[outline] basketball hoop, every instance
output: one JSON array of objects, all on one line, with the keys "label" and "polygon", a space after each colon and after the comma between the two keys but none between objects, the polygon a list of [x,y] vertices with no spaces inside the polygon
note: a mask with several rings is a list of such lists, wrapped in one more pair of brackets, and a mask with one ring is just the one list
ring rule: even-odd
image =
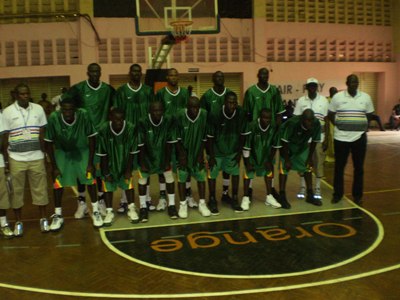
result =
[{"label": "basketball hoop", "polygon": [[170,22],[170,26],[172,27],[172,31],[171,32],[174,38],[176,43],[178,43],[187,39],[191,32],[192,28],[193,21],[187,20],[178,20]]}]

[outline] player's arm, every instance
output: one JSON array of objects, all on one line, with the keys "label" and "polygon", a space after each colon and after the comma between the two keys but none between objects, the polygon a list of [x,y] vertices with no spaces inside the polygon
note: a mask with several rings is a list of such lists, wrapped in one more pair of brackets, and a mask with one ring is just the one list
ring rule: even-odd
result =
[{"label": "player's arm", "polygon": [[250,162],[251,148],[244,146],[242,151],[245,167],[247,171],[253,171],[254,169],[254,167]]},{"label": "player's arm", "polygon": [[87,139],[89,139],[89,157],[88,164],[86,172],[87,172],[87,175],[92,174],[94,177],[95,173],[95,169],[93,164],[95,152],[96,146],[96,138],[95,136],[91,136]]},{"label": "player's arm", "polygon": [[145,144],[144,144],[139,147],[139,149],[138,158],[141,171],[146,172],[148,171],[147,164],[146,166],[146,161],[145,159],[147,155],[147,152]]},{"label": "player's arm", "polygon": [[329,120],[334,126],[335,124],[335,122],[336,112],[330,111],[329,110],[328,115]]},{"label": "player's arm", "polygon": [[187,154],[184,148],[182,141],[179,138],[177,144],[177,151],[179,163],[180,166],[184,168],[187,166]]},{"label": "player's arm", "polygon": [[286,170],[290,170],[292,166],[289,155],[289,152],[288,141],[282,140],[281,141],[280,155],[284,158],[285,162],[285,166]]},{"label": "player's arm", "polygon": [[60,171],[57,166],[54,151],[54,146],[53,141],[47,140],[45,140],[45,146],[46,152],[49,158],[50,162],[53,179],[54,181],[58,176],[62,176],[61,172]]},{"label": "player's arm", "polygon": [[[136,154],[132,153],[129,153],[127,164],[124,176],[126,180],[127,179],[130,179],[132,176],[132,170],[134,159],[134,158]],[[140,149],[139,151],[141,151]],[[140,155],[140,152],[139,153]]]},{"label": "player's arm", "polygon": [[105,180],[109,182],[112,182],[112,178],[109,167],[109,162],[108,155],[106,154],[104,155],[102,155],[100,160],[100,164],[102,175],[103,175]]},{"label": "player's arm", "polygon": [[330,132],[330,121],[328,116],[325,116],[324,118],[325,122],[324,126],[325,138],[323,142],[322,147],[323,151],[326,151],[328,148],[331,133]]},{"label": "player's arm", "polygon": [[172,146],[173,144],[169,142],[167,142],[165,146],[165,158],[164,160],[165,164],[165,168],[166,170],[170,169],[171,165],[171,158],[173,146]]}]

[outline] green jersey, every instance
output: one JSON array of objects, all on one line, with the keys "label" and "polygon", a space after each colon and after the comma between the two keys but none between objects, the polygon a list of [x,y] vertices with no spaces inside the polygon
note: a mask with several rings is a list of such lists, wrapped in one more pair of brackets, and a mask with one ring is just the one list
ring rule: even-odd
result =
[{"label": "green jersey", "polygon": [[174,126],[172,118],[167,116],[163,116],[159,124],[155,124],[152,120],[150,114],[145,118],[140,121],[139,126],[139,130],[141,137],[141,142],[145,149],[145,159],[146,165],[149,169],[149,173],[153,174],[154,172],[165,169],[165,151],[167,143],[176,143],[177,141],[175,134]]},{"label": "green jersey", "polygon": [[113,101],[113,106],[121,109],[125,111],[125,119],[133,124],[137,125],[140,119],[146,117],[148,113],[149,109],[149,105],[153,98],[153,91],[149,86],[141,84],[136,90],[128,83],[127,83],[118,88]]},{"label": "green jersey", "polygon": [[110,172],[116,181],[123,176],[126,170],[129,157],[129,155],[138,153],[139,141],[138,134],[135,126],[131,123],[125,121],[121,132],[117,133],[111,128],[111,122],[104,122],[99,130],[97,144],[97,156],[107,156]]},{"label": "green jersey", "polygon": [[89,143],[88,138],[97,134],[87,112],[82,109],[78,109],[75,114],[75,118],[74,122],[70,124],[65,121],[60,110],[52,113],[49,118],[45,133],[45,140],[54,143],[55,151],[56,157],[58,152],[68,153],[69,157],[74,160],[80,160],[84,156],[89,154]]},{"label": "green jersey", "polygon": [[312,129],[306,130],[302,125],[301,116],[294,116],[285,122],[280,129],[280,139],[283,141],[288,143],[289,155],[304,152],[308,147],[310,141],[320,142],[321,138],[321,126],[319,121],[315,117],[312,125]]},{"label": "green jersey", "polygon": [[111,102],[115,92],[114,88],[104,82],[100,82],[100,85],[96,88],[92,87],[87,80],[76,84],[70,88],[67,93],[62,96],[62,99],[69,98],[75,99],[78,106],[88,111],[90,118],[96,129],[98,129],[102,123],[108,119],[109,110],[111,106]]},{"label": "green jersey", "polygon": [[225,99],[225,94],[230,91],[229,89],[225,88],[223,92],[219,94],[212,88],[210,89],[204,93],[200,100],[202,108],[206,109],[208,113],[209,118],[214,118],[215,116],[219,116],[219,114],[224,103]]},{"label": "green jersey", "polygon": [[261,90],[256,84],[247,89],[244,99],[243,107],[247,115],[249,121],[253,121],[258,119],[261,111],[264,107],[272,110],[272,123],[275,124],[276,122],[276,115],[285,112],[285,110],[281,96],[279,90],[273,85],[269,85],[266,90]]},{"label": "green jersey", "polygon": [[176,126],[177,138],[181,143],[187,154],[187,164],[188,168],[193,168],[197,163],[197,159],[200,154],[202,147],[202,143],[206,141],[207,112],[203,109],[200,109],[198,115],[194,120],[190,119],[187,113],[187,109],[183,109],[178,112],[176,119]]},{"label": "green jersey", "polygon": [[248,124],[248,129],[251,133],[246,136],[246,140],[245,145],[243,148],[245,150],[250,151],[250,155],[249,159],[251,164],[254,166],[264,166],[266,162],[270,161],[270,157],[272,148],[279,148],[279,136],[275,126],[271,123],[268,127],[264,129],[261,127],[259,119],[258,119]]},{"label": "green jersey", "polygon": [[176,116],[179,110],[186,108],[189,97],[189,92],[186,88],[178,87],[178,90],[174,93],[169,90],[168,87],[164,87],[158,91],[156,95],[157,100],[161,101],[163,103],[164,107],[164,115],[169,116]]},{"label": "green jersey", "polygon": [[251,132],[247,132],[246,127],[246,121],[244,111],[239,105],[231,117],[228,117],[225,113],[223,105],[221,110],[220,110],[218,115],[209,116],[208,129],[207,137],[210,137],[214,139],[213,145],[214,149],[214,153],[216,157],[226,156],[240,152],[243,149],[239,149],[239,141],[241,135],[246,135]]}]

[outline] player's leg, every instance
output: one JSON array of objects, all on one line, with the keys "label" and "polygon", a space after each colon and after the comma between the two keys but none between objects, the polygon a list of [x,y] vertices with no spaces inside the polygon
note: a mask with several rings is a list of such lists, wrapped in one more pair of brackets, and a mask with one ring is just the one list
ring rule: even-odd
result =
[{"label": "player's leg", "polygon": [[127,215],[130,221],[130,222],[135,223],[139,222],[139,217],[136,211],[136,207],[134,201],[134,190],[133,188],[131,189],[125,190],[125,193],[127,198],[128,206],[128,210]]},{"label": "player's leg", "polygon": [[[160,191],[159,200],[157,206],[157,211],[164,211],[167,207],[168,206],[166,196],[166,186],[167,188],[166,180],[164,174],[158,174],[159,180],[159,185]],[[172,170],[171,173],[172,175]]]},{"label": "player's leg", "polygon": [[175,185],[172,170],[168,170],[163,173],[166,183],[166,187],[168,195],[168,214],[171,219],[177,219],[178,215],[175,203]]},{"label": "player's leg", "polygon": [[322,143],[317,143],[315,151],[313,157],[314,170],[316,178],[315,186],[315,190],[314,197],[317,199],[322,199],[321,188],[321,181],[324,175],[324,162],[326,157],[326,153],[323,149]]},{"label": "player's leg", "polygon": [[177,168],[178,186],[178,190],[179,194],[180,204],[178,215],[181,218],[187,218],[188,214],[188,201],[186,197],[186,183],[188,176],[189,178],[189,174],[186,170],[178,169]]},{"label": "player's leg", "polygon": [[77,209],[74,215],[75,219],[80,219],[84,218],[87,213],[88,215],[88,210],[85,197],[85,185],[81,183],[80,182],[78,178],[77,182],[78,198],[77,205]]},{"label": "player's leg", "polygon": [[280,194],[279,201],[280,205],[281,203],[282,208],[289,209],[291,208],[291,206],[286,197],[286,192],[285,194],[286,188],[287,178],[288,174],[288,170],[286,170],[285,166],[285,162],[283,158],[280,158],[280,162],[279,183],[279,188],[280,192],[278,193]]},{"label": "player's leg", "polygon": [[273,172],[266,172],[265,177],[264,175],[264,180],[266,188],[266,196],[265,205],[270,206],[271,206],[274,208],[281,208],[282,206],[277,200],[280,198],[276,199],[272,194],[272,186]]},{"label": "player's leg", "polygon": [[235,212],[243,212],[243,210],[240,205],[238,199],[239,181],[239,175],[233,175],[231,176],[232,184],[232,196],[230,204],[232,208]]},{"label": "player's leg", "polygon": [[230,175],[224,171],[223,170],[223,175],[222,188],[223,188],[222,192],[221,201],[227,203],[231,203],[231,198],[229,194],[230,179]]},{"label": "player's leg", "polygon": [[55,213],[51,216],[52,220],[50,227],[50,231],[59,231],[62,227],[64,223],[64,220],[62,212],[62,198],[64,189],[65,188],[61,187],[56,188],[55,184],[54,186],[53,193],[54,197]]},{"label": "player's leg", "polygon": [[147,184],[148,178],[147,173],[145,176],[145,173],[141,172],[139,176],[139,181],[138,179],[139,187],[139,208],[140,206],[139,213],[139,221],[142,222],[147,222],[149,218],[148,213],[147,202],[146,204],[147,196],[146,197],[147,189]]},{"label": "player's leg", "polygon": [[114,221],[114,215],[112,203],[113,201],[113,192],[104,192],[104,194],[103,194],[106,207],[106,216],[104,217],[103,224],[105,226],[111,226],[113,221]]},{"label": "player's leg", "polygon": [[250,185],[254,176],[254,171],[245,170],[243,178],[243,196],[242,200],[241,205],[240,205],[243,211],[248,211],[250,208],[251,200],[250,196],[251,194],[250,189]]},{"label": "player's leg", "polygon": [[10,204],[9,197],[7,189],[7,183],[5,174],[4,169],[2,166],[0,169],[0,234],[4,236],[6,238],[10,238],[14,237],[14,234],[10,227],[8,223],[6,214],[6,210],[10,208]]},{"label": "player's leg", "polygon": [[[97,185],[94,180],[94,183],[90,185],[86,185],[90,196],[92,207],[92,216],[93,226],[97,228],[103,226],[103,220],[101,214],[99,210],[99,203],[97,197]],[[112,184],[108,183],[104,180],[102,180],[101,184],[105,185],[109,184],[110,185]],[[109,189],[104,189],[107,190]]]}]

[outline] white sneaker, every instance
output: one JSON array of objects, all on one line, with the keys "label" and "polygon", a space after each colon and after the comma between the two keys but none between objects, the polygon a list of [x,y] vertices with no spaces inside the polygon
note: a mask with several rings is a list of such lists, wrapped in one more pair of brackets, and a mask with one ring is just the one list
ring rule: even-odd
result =
[{"label": "white sneaker", "polygon": [[187,196],[186,199],[185,199],[188,204],[189,207],[192,208],[196,208],[198,207],[198,203],[196,202],[192,196]]},{"label": "white sneaker", "polygon": [[322,199],[321,190],[320,188],[315,188],[314,198],[317,199],[321,200]]},{"label": "white sneaker", "polygon": [[272,206],[274,208],[280,208],[282,207],[280,203],[272,196],[272,194],[266,196],[265,205],[270,206]]},{"label": "white sneaker", "polygon": [[92,216],[93,222],[93,226],[98,228],[103,226],[103,220],[101,215],[100,212],[96,211],[94,211]]},{"label": "white sneaker", "polygon": [[304,199],[305,197],[305,187],[301,186],[303,187],[300,187],[300,189],[297,195],[297,198],[300,199]]},{"label": "white sneaker", "polygon": [[99,211],[102,216],[105,217],[107,214],[106,206],[105,201],[104,199],[100,199],[98,202]]},{"label": "white sneaker", "polygon": [[107,212],[107,213],[104,219],[103,224],[105,226],[111,226],[114,219],[114,214],[111,210],[111,212]]},{"label": "white sneaker", "polygon": [[250,207],[250,202],[251,204],[249,197],[245,196],[242,199],[241,207],[244,211],[248,211]]},{"label": "white sneaker", "polygon": [[180,202],[180,206],[178,214],[180,218],[187,218],[188,216],[188,206],[186,201],[184,202]]},{"label": "white sneaker", "polygon": [[76,211],[74,215],[75,219],[80,219],[84,218],[87,213],[88,215],[88,209],[86,203],[87,202],[79,201],[78,202],[78,206]]},{"label": "white sneaker", "polygon": [[211,216],[211,213],[209,209],[208,208],[206,203],[200,203],[199,206],[199,211],[203,217],[207,217]]},{"label": "white sneaker", "polygon": [[128,210],[127,215],[131,222],[133,223],[137,223],[139,221],[139,217],[136,211],[136,208],[134,203],[132,203],[128,205]]},{"label": "white sneaker", "polygon": [[63,217],[60,215],[54,214],[50,217],[52,218],[52,222],[50,226],[50,231],[58,231],[62,228],[64,221]]},{"label": "white sneaker", "polygon": [[167,203],[166,199],[162,198],[160,198],[159,202],[156,209],[158,211],[164,211],[167,207]]}]

